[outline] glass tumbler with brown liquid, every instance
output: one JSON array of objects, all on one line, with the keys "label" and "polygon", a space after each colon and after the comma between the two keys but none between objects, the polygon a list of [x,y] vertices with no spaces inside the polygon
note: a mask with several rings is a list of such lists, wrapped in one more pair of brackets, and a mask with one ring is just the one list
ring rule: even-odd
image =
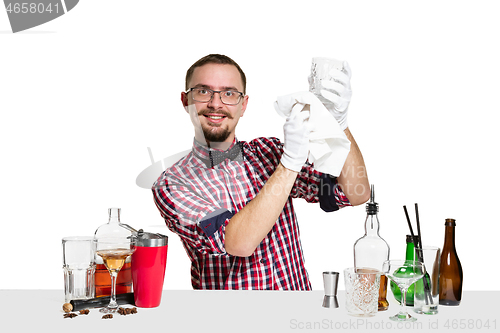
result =
[{"label": "glass tumbler with brown liquid", "polygon": [[[100,264],[96,264],[95,277],[95,297],[110,296],[111,292],[111,278],[109,272],[104,263]],[[123,266],[120,271],[120,273],[117,278],[116,285],[116,294],[121,294],[128,293],[132,292],[132,285],[131,262],[131,257],[126,258]]]},{"label": "glass tumbler with brown liquid", "polygon": [[[95,277],[95,297],[110,296],[111,292],[111,278],[109,272],[104,263],[100,264],[96,264]],[[132,285],[131,262],[131,257],[128,257],[120,271],[120,273],[117,278],[116,287],[116,293],[119,294],[129,293],[132,292]]]}]

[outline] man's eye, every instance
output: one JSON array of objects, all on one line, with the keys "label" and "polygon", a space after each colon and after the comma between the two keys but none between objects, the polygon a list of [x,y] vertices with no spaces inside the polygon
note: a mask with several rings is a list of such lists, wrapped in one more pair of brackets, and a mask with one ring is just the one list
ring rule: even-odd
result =
[{"label": "man's eye", "polygon": [[231,91],[225,91],[224,94],[226,97],[231,97],[235,95],[235,92]]},{"label": "man's eye", "polygon": [[206,95],[209,94],[209,91],[205,89],[199,89],[198,92],[198,94],[202,95]]}]

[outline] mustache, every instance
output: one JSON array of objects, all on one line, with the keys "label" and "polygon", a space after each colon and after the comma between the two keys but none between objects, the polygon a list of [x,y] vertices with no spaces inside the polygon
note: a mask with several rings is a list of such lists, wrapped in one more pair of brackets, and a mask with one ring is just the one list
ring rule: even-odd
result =
[{"label": "mustache", "polygon": [[225,111],[221,110],[217,111],[206,109],[202,110],[201,109],[198,113],[199,116],[202,116],[210,114],[211,115],[217,115],[224,116],[230,119],[233,119],[232,115],[229,113]]}]

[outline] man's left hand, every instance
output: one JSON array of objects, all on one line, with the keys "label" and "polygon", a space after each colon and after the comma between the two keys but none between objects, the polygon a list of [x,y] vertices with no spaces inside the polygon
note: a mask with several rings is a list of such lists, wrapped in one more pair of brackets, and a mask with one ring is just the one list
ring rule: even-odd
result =
[{"label": "man's left hand", "polygon": [[343,61],[343,70],[333,69],[329,73],[332,79],[328,80],[327,79],[321,80],[321,84],[325,89],[321,89],[321,95],[325,98],[333,103],[333,105],[325,105],[338,122],[342,130],[344,130],[348,127],[347,120],[348,107],[351,99],[352,94],[350,82],[351,74],[351,70],[347,62]]}]

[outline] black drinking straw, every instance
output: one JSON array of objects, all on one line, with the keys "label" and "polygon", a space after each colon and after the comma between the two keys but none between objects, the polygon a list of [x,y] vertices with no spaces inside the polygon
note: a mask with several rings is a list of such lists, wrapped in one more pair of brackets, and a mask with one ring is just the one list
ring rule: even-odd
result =
[{"label": "black drinking straw", "polygon": [[419,220],[418,205],[419,204],[415,203],[415,209],[416,219],[418,235],[417,234],[419,244],[421,249],[423,248],[421,237],[420,225]]},{"label": "black drinking straw", "polygon": [[419,248],[418,247],[418,240],[415,236],[413,230],[408,213],[406,206],[405,205],[403,206],[407,221],[410,231],[415,247]]},{"label": "black drinking straw", "polygon": [[[416,247],[421,249],[421,244],[420,242],[419,244],[419,239],[415,236],[413,230],[406,206],[404,205],[403,207],[412,238]],[[426,280],[424,275],[423,280],[424,278],[424,292],[426,300],[426,304],[429,304],[429,299],[432,305],[433,303],[430,293],[430,286],[428,285],[428,281]],[[421,251],[415,251],[417,255],[417,259],[421,262],[423,263],[422,253],[419,252]],[[419,223],[417,223],[417,227],[419,232],[420,233]],[[417,222],[418,220],[418,214],[417,216]],[[420,238],[420,234],[418,235]],[[420,248],[418,245],[420,244]]]},{"label": "black drinking straw", "polygon": [[[421,252],[421,262],[424,263],[423,252],[423,246],[421,238],[421,234],[418,209],[418,205],[419,204],[415,203],[415,210],[417,227],[418,235],[418,241],[420,245]],[[426,278],[426,274],[428,276],[427,271],[423,278],[424,287],[424,291],[426,296],[426,304],[428,304],[427,300],[427,296],[429,299],[431,304],[433,304],[433,302],[432,298],[430,294],[430,289],[429,282]]]}]

